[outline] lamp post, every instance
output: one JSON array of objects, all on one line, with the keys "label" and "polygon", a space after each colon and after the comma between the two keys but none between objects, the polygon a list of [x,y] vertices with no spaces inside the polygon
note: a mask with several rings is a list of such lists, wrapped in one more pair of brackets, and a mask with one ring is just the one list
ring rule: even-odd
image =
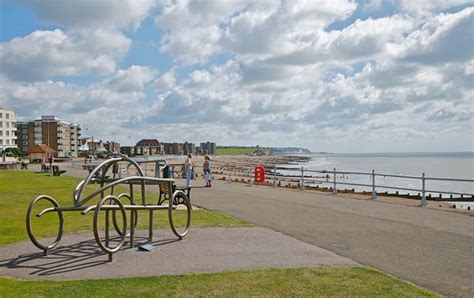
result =
[{"label": "lamp post", "polygon": [[[91,139],[91,143],[94,144],[94,137],[92,134]],[[92,146],[88,145],[89,153],[90,154],[92,150],[91,151],[91,147]],[[87,131],[87,135],[89,132],[89,128],[86,127],[85,130]]]}]

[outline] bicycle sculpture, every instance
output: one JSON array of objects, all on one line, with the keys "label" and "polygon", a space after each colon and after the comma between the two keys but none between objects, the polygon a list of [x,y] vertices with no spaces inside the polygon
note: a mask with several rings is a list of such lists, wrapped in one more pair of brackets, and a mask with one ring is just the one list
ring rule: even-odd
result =
[{"label": "bicycle sculpture", "polygon": [[[114,157],[103,162],[93,169],[86,178],[77,185],[73,192],[73,206],[61,207],[55,199],[46,195],[40,195],[31,202],[27,210],[26,225],[28,235],[33,244],[43,251],[45,255],[59,244],[63,234],[63,212],[76,211],[84,215],[93,211],[93,230],[95,239],[99,247],[108,255],[109,261],[112,261],[113,254],[123,246],[128,235],[130,248],[134,248],[134,236],[138,221],[138,210],[149,210],[148,243],[152,243],[153,231],[153,212],[159,210],[168,210],[168,218],[171,229],[180,240],[188,233],[191,221],[191,206],[188,188],[188,195],[181,189],[177,189],[173,179],[149,177],[145,176],[144,172],[136,161],[120,154],[114,154]],[[32,216],[40,217],[51,212],[57,213],[59,224],[58,234],[53,242],[49,244],[41,244],[34,235],[32,227]],[[147,200],[145,186],[159,186],[159,196],[156,204],[150,204]],[[179,229],[175,223],[175,214],[178,207],[186,210],[185,226]],[[132,167],[136,169],[137,175],[122,178],[122,173],[119,169],[119,163],[126,163],[126,172]],[[110,216],[114,228],[119,236],[118,244],[112,247],[111,242],[116,242],[116,238],[112,240],[109,234]],[[45,201],[53,206],[34,214],[34,207],[41,201]],[[105,227],[103,232],[105,236],[101,237],[100,219],[101,212],[105,212]],[[128,185],[128,191],[117,194],[114,193],[120,185]],[[86,194],[86,190],[90,184],[99,184],[100,187]],[[140,191],[139,204],[135,199],[134,190],[138,186]],[[120,225],[117,213],[121,214],[122,221]],[[94,206],[90,203],[94,201],[99,201]],[[128,219],[126,211],[131,211]],[[129,227],[130,233],[126,234]]]}]

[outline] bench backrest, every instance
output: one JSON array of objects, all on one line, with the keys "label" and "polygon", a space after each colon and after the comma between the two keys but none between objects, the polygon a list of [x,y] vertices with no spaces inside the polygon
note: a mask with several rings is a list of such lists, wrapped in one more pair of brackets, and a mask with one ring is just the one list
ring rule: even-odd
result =
[{"label": "bench backrest", "polygon": [[171,193],[172,189],[169,189],[172,187],[170,183],[166,182],[162,182],[164,183],[159,183],[160,191],[160,193],[164,193],[167,194]]}]

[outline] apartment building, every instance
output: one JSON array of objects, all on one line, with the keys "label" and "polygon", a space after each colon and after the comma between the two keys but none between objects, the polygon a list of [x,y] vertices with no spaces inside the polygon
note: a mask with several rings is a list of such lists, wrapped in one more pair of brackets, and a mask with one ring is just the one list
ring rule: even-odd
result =
[{"label": "apartment building", "polygon": [[170,155],[183,155],[183,145],[184,144],[175,142],[173,143],[164,143],[164,150],[165,154]]},{"label": "apartment building", "polygon": [[200,143],[200,150],[202,154],[210,154],[212,155],[216,153],[216,143],[207,141],[206,143]]},{"label": "apartment building", "polygon": [[17,131],[16,126],[15,113],[12,111],[5,108],[0,107],[0,154],[4,150],[11,147],[15,148],[17,147],[16,140],[17,140],[16,131]]},{"label": "apartment building", "polygon": [[185,142],[182,147],[183,149],[183,154],[187,155],[188,154],[196,154],[196,149],[195,144],[191,143]]},{"label": "apartment building", "polygon": [[16,125],[17,125],[17,145],[20,150],[21,154],[24,156],[28,155],[29,144],[28,139],[28,122],[18,121]]},{"label": "apartment building", "polygon": [[[64,158],[73,157],[77,157],[78,155],[80,144],[79,140],[81,129],[79,125],[59,120],[56,116],[42,116],[41,119],[28,122],[28,127],[27,132],[28,138],[27,140],[28,150],[40,144],[44,144],[56,151],[55,157]],[[22,124],[22,134],[24,125]]]}]

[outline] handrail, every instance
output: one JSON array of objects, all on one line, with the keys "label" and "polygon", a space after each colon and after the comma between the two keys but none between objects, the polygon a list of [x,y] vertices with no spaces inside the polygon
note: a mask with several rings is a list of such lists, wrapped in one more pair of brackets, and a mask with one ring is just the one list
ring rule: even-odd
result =
[{"label": "handrail", "polygon": [[[473,183],[473,179],[426,177],[424,173],[420,176],[405,175],[399,174],[393,174],[375,173],[375,169],[371,172],[353,171],[338,171],[334,168],[333,170],[320,170],[301,167],[283,166],[267,166],[265,172],[269,174],[274,186],[276,186],[276,182],[283,181],[297,182],[303,191],[306,184],[318,183],[332,184],[333,193],[337,193],[337,185],[347,185],[367,187],[372,189],[372,198],[374,201],[377,197],[376,188],[402,190],[421,193],[421,204],[426,206],[426,193],[448,194],[474,197],[474,194],[457,191],[435,190],[427,190],[425,184],[426,180],[437,181],[443,181]],[[421,188],[408,187],[389,185],[381,185],[375,183],[377,177],[386,177],[404,179],[413,179],[421,181]],[[371,177],[371,184],[360,183],[337,180],[339,174],[346,175],[362,175]],[[252,167],[241,167],[237,170],[231,166],[227,166],[228,169],[226,169],[229,182],[231,182],[231,173],[248,173],[250,186],[252,182]],[[305,175],[305,173],[316,173],[325,174],[322,176]],[[289,172],[284,174],[280,171]],[[325,181],[320,179],[326,178]]]}]

